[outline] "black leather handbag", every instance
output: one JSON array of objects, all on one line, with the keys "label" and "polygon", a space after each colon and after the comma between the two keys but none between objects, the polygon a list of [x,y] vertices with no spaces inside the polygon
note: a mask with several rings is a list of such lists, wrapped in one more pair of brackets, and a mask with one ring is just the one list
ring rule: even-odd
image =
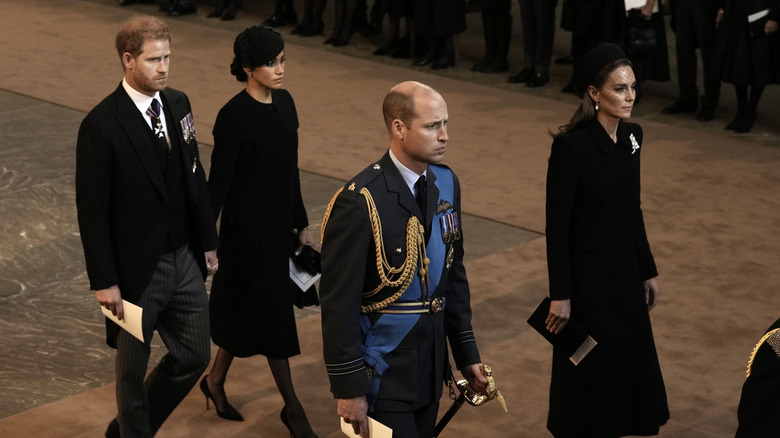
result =
[{"label": "black leather handbag", "polygon": [[658,43],[657,34],[652,22],[643,18],[639,11],[631,10],[627,18],[627,30],[628,44],[630,48],[635,55],[642,55],[656,50]]},{"label": "black leather handbag", "polygon": [[[300,251],[296,251],[298,244],[298,237],[294,232],[292,240],[292,249],[290,257],[297,268],[310,274],[315,275],[321,273],[320,253],[310,246],[306,244]],[[300,309],[307,306],[317,306],[320,304],[317,293],[316,286],[312,285],[308,290],[304,291],[290,278],[290,287],[293,297],[293,304]]]}]

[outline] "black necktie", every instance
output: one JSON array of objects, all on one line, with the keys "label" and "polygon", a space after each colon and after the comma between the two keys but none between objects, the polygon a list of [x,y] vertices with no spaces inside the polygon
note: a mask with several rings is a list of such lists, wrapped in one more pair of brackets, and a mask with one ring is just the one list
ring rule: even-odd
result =
[{"label": "black necktie", "polygon": [[149,108],[147,109],[146,114],[150,116],[152,125],[153,133],[155,137],[162,146],[163,144],[165,148],[163,149],[167,155],[169,148],[168,142],[166,138],[162,123],[160,116],[160,110],[161,110],[159,101],[154,98]]},{"label": "black necktie", "polygon": [[422,213],[422,217],[425,218],[426,212],[426,180],[425,175],[421,175],[415,184],[416,194],[416,201]]}]

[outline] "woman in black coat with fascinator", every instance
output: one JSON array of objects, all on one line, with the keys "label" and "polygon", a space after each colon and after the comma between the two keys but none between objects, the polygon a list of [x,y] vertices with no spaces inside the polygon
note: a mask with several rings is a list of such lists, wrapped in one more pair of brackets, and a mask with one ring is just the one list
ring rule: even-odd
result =
[{"label": "woman in black coat with fascinator", "polygon": [[293,437],[316,437],[294,390],[288,358],[300,354],[289,280],[290,235],[296,231],[300,246],[313,244],[302,199],[297,161],[298,156],[297,115],[291,94],[282,88],[285,71],[285,52],[282,37],[272,27],[256,26],[247,29],[237,36],[234,45],[235,58],[230,71],[246,87],[222,107],[213,126],[214,142],[208,187],[215,218],[221,211],[219,256],[221,263],[220,274],[213,279],[210,301],[211,334],[213,342],[219,347],[210,373],[203,378],[200,387],[206,397],[214,402],[221,418],[242,421],[240,413],[228,403],[224,388],[227,373],[234,357],[265,356],[284,403],[280,416]]},{"label": "woman in black coat with fascinator", "polygon": [[609,438],[633,435],[656,435],[669,418],[665,388],[655,347],[649,314],[657,302],[659,291],[658,275],[647,237],[640,202],[640,158],[644,133],[639,125],[628,122],[636,99],[636,79],[630,62],[621,48],[615,44],[605,42],[586,54],[578,70],[578,85],[585,91],[582,102],[572,119],[555,134],[548,166],[546,204],[546,236],[551,305],[546,322],[548,331],[559,333],[572,318],[597,341],[596,347],[575,366],[567,355],[555,348],[553,357],[548,428],[556,438]]}]

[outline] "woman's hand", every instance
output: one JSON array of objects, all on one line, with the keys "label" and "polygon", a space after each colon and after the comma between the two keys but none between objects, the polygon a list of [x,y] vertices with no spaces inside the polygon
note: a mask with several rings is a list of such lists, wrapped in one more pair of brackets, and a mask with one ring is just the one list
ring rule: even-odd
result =
[{"label": "woman's hand", "polygon": [[642,16],[645,20],[650,20],[652,16],[653,10],[656,3],[656,0],[648,0],[644,6],[640,8],[638,8]]},{"label": "woman's hand", "polygon": [[649,311],[651,310],[656,306],[658,297],[660,293],[660,287],[658,283],[657,277],[656,277],[643,281],[646,303]]},{"label": "woman's hand", "polygon": [[571,310],[570,298],[563,300],[552,300],[550,306],[548,317],[546,319],[546,328],[552,333],[557,334],[561,332],[570,318]]},{"label": "woman's hand", "polygon": [[298,253],[304,246],[308,245],[313,247],[315,243],[309,230],[308,227],[303,229],[298,233],[299,245],[297,249]]},{"label": "woman's hand", "polygon": [[722,9],[719,9],[717,15],[716,14],[715,25],[716,29],[719,29],[719,27],[722,22],[724,14],[724,9],[720,8]]}]

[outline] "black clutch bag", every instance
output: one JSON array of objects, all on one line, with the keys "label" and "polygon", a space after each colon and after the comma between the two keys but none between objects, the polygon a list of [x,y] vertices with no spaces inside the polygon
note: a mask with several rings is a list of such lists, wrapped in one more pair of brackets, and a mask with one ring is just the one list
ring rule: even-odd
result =
[{"label": "black clutch bag", "polygon": [[628,39],[627,43],[635,55],[642,55],[656,50],[658,43],[657,35],[654,27],[651,21],[645,19],[640,15],[639,11],[631,10],[627,18],[627,35]]},{"label": "black clutch bag", "polygon": [[[301,309],[307,306],[317,306],[320,304],[315,284],[316,278],[313,279],[309,277],[318,277],[321,272],[321,260],[320,253],[309,245],[305,245],[300,251],[296,251],[298,239],[296,234],[294,234],[292,251],[290,255],[290,260],[300,272],[294,273],[291,265],[290,282],[290,287],[293,297],[293,304],[297,307]],[[305,290],[299,285],[306,281],[312,284]]]},{"label": "black clutch bag", "polygon": [[570,318],[563,330],[557,334],[550,332],[546,327],[546,319],[549,313],[551,299],[546,297],[535,310],[529,318],[527,322],[549,342],[568,356],[570,360],[575,366],[596,346],[596,342],[578,322]]}]

